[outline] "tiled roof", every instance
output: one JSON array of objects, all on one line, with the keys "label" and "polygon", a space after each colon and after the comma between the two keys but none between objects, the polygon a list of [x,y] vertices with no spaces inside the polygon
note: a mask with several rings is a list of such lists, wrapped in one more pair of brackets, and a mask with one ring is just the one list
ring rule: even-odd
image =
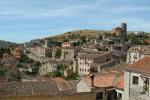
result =
[{"label": "tiled roof", "polygon": [[150,75],[150,57],[144,57],[144,58],[138,61],[133,64],[130,64],[127,69],[128,70],[135,71],[146,75]]},{"label": "tiled roof", "polygon": [[38,96],[55,95],[68,95],[77,93],[76,88],[76,83],[78,82],[74,81],[66,81],[62,79],[58,78],[56,79],[50,79],[46,81],[36,82],[0,82],[0,96]]},{"label": "tiled roof", "polygon": [[114,86],[115,88],[124,90],[124,74],[121,74],[117,79],[116,77],[115,85]]},{"label": "tiled roof", "polygon": [[[108,72],[104,73],[101,73],[94,76],[94,87],[104,88],[108,87],[112,87],[114,83],[116,73],[112,72]],[[87,76],[83,78],[83,80],[91,89],[92,87],[92,81],[90,77],[91,76]]]},{"label": "tiled roof", "polygon": [[139,45],[139,46],[132,47],[128,50],[131,51],[139,51],[144,54],[150,54],[150,46]]},{"label": "tiled roof", "polygon": [[97,87],[102,87],[103,88],[108,87],[112,87],[115,79],[115,73],[105,73],[95,76],[94,81],[94,86]]},{"label": "tiled roof", "polygon": [[85,58],[90,59],[94,59],[98,57],[106,55],[112,53],[110,52],[100,52],[96,53],[92,53],[84,54],[79,55],[79,58],[87,59]]},{"label": "tiled roof", "polygon": [[61,94],[72,94],[77,93],[77,88],[76,90],[77,86],[77,81],[73,80],[75,81],[68,81],[63,79],[63,78],[58,77],[56,78],[51,79],[55,81],[59,91],[60,91]]},{"label": "tiled roof", "polygon": [[59,93],[58,89],[55,83],[56,82],[50,81],[46,82],[19,82],[21,83],[17,82],[4,82],[0,83],[0,96],[30,96],[45,95],[55,95]]},{"label": "tiled roof", "polygon": [[126,63],[122,62],[121,63],[113,66],[107,69],[109,71],[114,71],[123,72],[125,69],[127,65]]},{"label": "tiled roof", "polygon": [[59,90],[60,91],[68,90],[72,88],[71,87],[67,81],[63,79],[58,77],[59,78],[55,78],[53,79],[56,83]]}]

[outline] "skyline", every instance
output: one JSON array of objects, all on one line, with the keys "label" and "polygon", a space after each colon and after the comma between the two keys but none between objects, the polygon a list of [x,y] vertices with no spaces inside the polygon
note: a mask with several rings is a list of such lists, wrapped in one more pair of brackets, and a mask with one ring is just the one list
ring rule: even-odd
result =
[{"label": "skyline", "polygon": [[119,26],[121,22],[125,22],[128,23],[128,30],[133,31],[143,31],[150,32],[150,28],[149,30],[150,24],[149,18],[150,6],[149,8],[150,1],[146,0],[125,0],[127,1],[121,0],[82,0],[62,0],[58,2],[59,1],[53,0],[20,0],[0,0],[0,34],[0,40],[4,40],[9,41],[20,43],[31,40],[32,39],[41,38],[58,34],[69,31],[84,29],[108,30],[110,30],[115,27]]}]

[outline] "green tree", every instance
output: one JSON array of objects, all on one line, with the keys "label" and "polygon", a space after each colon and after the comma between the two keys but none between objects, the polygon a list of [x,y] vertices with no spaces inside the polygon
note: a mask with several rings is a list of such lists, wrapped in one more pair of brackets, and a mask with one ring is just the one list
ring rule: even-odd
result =
[{"label": "green tree", "polygon": [[60,58],[61,56],[61,49],[57,49],[55,55],[56,58]]},{"label": "green tree", "polygon": [[23,63],[33,63],[34,61],[26,56],[27,55],[23,55],[20,59],[20,62]]},{"label": "green tree", "polygon": [[0,58],[2,58],[4,53],[12,54],[11,53],[11,52],[10,48],[0,48]]},{"label": "green tree", "polygon": [[69,76],[67,78],[66,76],[66,80],[77,80],[79,76],[78,75],[77,73],[74,73]]},{"label": "green tree", "polygon": [[1,67],[0,70],[0,76],[4,76],[5,74],[5,69],[4,71]]},{"label": "green tree", "polygon": [[62,42],[68,42],[70,40],[66,38],[62,40],[64,41]]},{"label": "green tree", "polygon": [[17,65],[18,68],[22,68],[23,66],[20,64]]},{"label": "green tree", "polygon": [[81,43],[78,41],[79,42],[75,42],[74,41],[73,46],[80,46]]}]

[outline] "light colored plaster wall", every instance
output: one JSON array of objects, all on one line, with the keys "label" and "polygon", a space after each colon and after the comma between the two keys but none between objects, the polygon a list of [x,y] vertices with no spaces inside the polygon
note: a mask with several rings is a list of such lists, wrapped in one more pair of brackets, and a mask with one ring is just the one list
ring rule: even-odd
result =
[{"label": "light colored plaster wall", "polygon": [[129,86],[130,82],[129,84],[130,80],[130,72],[125,71],[124,74],[124,94],[125,100],[129,100]]},{"label": "light colored plaster wall", "polygon": [[91,88],[89,88],[87,84],[82,80],[77,84],[77,91],[78,93],[85,92],[91,92]]},{"label": "light colored plaster wall", "polygon": [[[90,70],[91,63],[93,63],[93,60],[89,59],[82,59],[78,58],[78,74],[81,75],[87,75],[91,73],[89,72],[87,71]],[[84,70],[83,72],[82,70],[83,68]],[[86,68],[86,73],[85,71]],[[81,69],[81,72],[80,70]]]}]

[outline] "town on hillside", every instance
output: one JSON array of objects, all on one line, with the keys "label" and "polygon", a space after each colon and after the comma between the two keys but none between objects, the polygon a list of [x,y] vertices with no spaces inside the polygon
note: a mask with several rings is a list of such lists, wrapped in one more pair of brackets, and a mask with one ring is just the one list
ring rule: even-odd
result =
[{"label": "town on hillside", "polygon": [[150,100],[150,34],[141,31],[139,32],[129,32],[127,29],[127,23],[121,23],[119,26],[109,31],[101,31],[87,30],[71,31],[61,35],[34,40],[13,46],[13,45],[5,47],[0,47],[0,100],[14,100],[22,100],[21,97],[27,97],[24,100],[43,100],[42,98],[49,98],[44,100],[110,100]]}]

